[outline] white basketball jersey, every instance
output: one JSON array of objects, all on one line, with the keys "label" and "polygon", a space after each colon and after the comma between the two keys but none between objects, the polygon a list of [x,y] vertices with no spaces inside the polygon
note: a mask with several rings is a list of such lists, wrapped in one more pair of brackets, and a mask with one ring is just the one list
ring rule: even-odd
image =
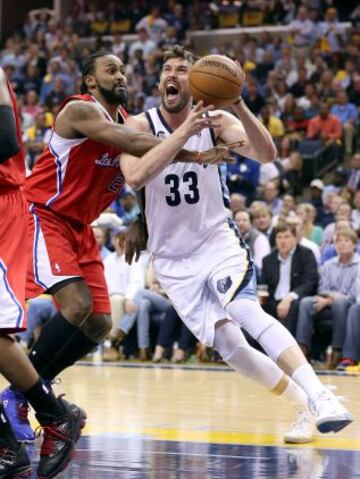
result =
[{"label": "white basketball jersey", "polygon": [[[170,257],[188,255],[201,245],[215,230],[219,225],[223,225],[230,216],[229,207],[229,196],[225,181],[226,173],[226,165],[200,165],[193,163],[175,163],[170,165],[145,186],[145,203],[144,207],[149,233],[148,247],[150,252],[157,256]],[[148,121],[153,134],[160,138],[168,137],[172,132],[162,115],[159,109],[154,108],[145,112]],[[212,130],[204,129],[198,134],[191,137],[183,148],[194,151],[203,151],[213,148],[215,139]]]}]

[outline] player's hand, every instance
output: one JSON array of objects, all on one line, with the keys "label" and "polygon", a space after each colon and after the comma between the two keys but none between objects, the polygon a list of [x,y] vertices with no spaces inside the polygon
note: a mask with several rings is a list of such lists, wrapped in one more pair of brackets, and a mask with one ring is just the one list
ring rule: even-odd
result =
[{"label": "player's hand", "polygon": [[148,237],[145,225],[141,218],[138,218],[130,225],[126,233],[125,238],[125,261],[131,265],[135,257],[136,262],[139,260],[141,251],[146,250],[147,242]]},{"label": "player's hand", "polygon": [[246,143],[243,140],[238,142],[218,145],[211,149],[204,151],[199,154],[198,162],[202,164],[210,164],[231,163],[236,163],[235,159],[231,157],[231,150],[242,146]]},{"label": "player's hand", "polygon": [[203,102],[204,101],[200,100],[191,111],[187,118],[182,124],[176,131],[188,138],[198,133],[205,128],[215,128],[220,127],[219,121],[222,117],[221,113],[212,115],[213,116],[206,115],[207,112],[214,110],[214,106],[210,105],[205,107]]}]

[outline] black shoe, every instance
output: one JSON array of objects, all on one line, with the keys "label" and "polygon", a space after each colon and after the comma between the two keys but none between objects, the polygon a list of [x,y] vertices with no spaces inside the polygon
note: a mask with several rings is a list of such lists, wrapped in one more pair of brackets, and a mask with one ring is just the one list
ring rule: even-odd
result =
[{"label": "black shoe", "polygon": [[81,430],[85,427],[86,413],[76,405],[67,403],[64,399],[59,399],[64,407],[64,415],[59,417],[49,416],[42,414],[35,414],[39,421],[44,432],[43,441],[40,453],[40,459],[38,469],[38,479],[48,479],[54,477],[66,468],[68,464],[71,460],[75,450],[75,446],[81,434]]},{"label": "black shoe", "polygon": [[27,478],[31,476],[32,469],[30,460],[27,453],[26,449],[24,445],[19,443],[15,446],[10,445],[5,442],[2,437],[0,440],[0,479],[18,479]]}]

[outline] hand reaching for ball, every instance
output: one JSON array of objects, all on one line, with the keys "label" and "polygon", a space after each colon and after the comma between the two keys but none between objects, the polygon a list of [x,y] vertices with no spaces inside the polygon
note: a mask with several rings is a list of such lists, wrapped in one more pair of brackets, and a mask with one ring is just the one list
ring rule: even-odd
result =
[{"label": "hand reaching for ball", "polygon": [[214,105],[209,105],[205,107],[203,101],[199,101],[191,111],[186,119],[182,124],[177,130],[181,134],[188,138],[198,133],[205,128],[215,128],[220,126],[219,121],[223,115],[220,114],[215,114],[211,116],[205,115],[210,111],[214,110]]}]

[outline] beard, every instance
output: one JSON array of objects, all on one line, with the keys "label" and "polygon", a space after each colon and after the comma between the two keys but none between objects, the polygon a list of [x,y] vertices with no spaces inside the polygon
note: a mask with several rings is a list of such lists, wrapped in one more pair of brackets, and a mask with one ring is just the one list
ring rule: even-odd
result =
[{"label": "beard", "polygon": [[163,93],[161,90],[160,94],[161,98],[161,103],[164,109],[169,113],[178,113],[182,111],[188,103],[190,98],[190,97],[185,98],[187,97],[184,95],[180,96],[179,101],[175,104],[171,104],[170,106],[167,102],[167,98],[165,90]]},{"label": "beard", "polygon": [[111,105],[119,105],[126,106],[128,98],[128,94],[126,88],[126,87],[119,89],[118,90],[118,86],[114,86],[112,89],[108,89],[102,86],[97,82],[97,87],[99,91],[106,101]]}]

